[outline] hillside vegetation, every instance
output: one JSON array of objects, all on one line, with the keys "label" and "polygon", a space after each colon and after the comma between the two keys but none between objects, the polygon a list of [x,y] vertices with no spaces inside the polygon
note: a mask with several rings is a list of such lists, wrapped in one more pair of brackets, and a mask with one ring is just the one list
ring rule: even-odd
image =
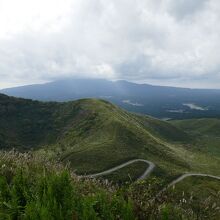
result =
[{"label": "hillside vegetation", "polygon": [[38,157],[34,157],[30,154],[22,154],[14,152],[5,153],[0,151],[0,219],[3,220],[13,219],[36,220],[67,220],[71,219],[75,220],[106,219],[125,219],[130,220],[135,219],[135,214],[134,207],[130,199],[125,199],[113,186],[96,181],[86,180],[81,180],[74,174],[61,164],[54,162],[49,162],[46,158]]},{"label": "hillside vegetation", "polygon": [[200,119],[191,119],[185,120],[173,121],[172,123],[182,129],[193,134],[202,135],[207,135],[220,137],[220,119],[212,118],[210,119],[204,118]]},{"label": "hillside vegetation", "polygon": [[[0,219],[4,220],[11,219],[33,220],[37,219],[42,220],[92,220],[108,219],[111,220],[136,220],[155,219],[162,220],[167,219],[176,220],[187,219],[196,220],[201,219],[214,220],[218,220],[220,216],[219,207],[219,194],[216,194],[220,189],[218,184],[214,181],[205,179],[203,183],[201,179],[189,179],[184,182],[188,187],[184,194],[183,184],[179,183],[176,190],[169,191],[162,194],[155,200],[158,190],[161,186],[160,180],[156,178],[155,179],[134,183],[127,187],[118,188],[105,181],[105,182],[87,179],[82,179],[78,177],[69,169],[61,164],[54,161],[49,161],[44,157],[40,157],[27,153],[23,154],[11,151],[12,152],[0,152]],[[191,182],[198,184],[200,188],[205,192],[202,195],[198,193],[198,188],[194,187],[190,190]],[[200,200],[206,193],[204,189],[211,192],[207,200]],[[211,181],[209,186],[207,181]]]},{"label": "hillside vegetation", "polygon": [[186,120],[172,121],[172,124],[177,127],[178,127],[183,130],[187,133],[192,137],[193,137],[194,148],[196,149],[204,152],[215,157],[220,157],[220,120],[215,118],[209,119],[201,118],[203,119],[194,119]]},{"label": "hillside vegetation", "polygon": [[191,152],[188,146],[191,144],[191,137],[187,133],[168,122],[164,122],[150,117],[142,116],[129,113],[110,103],[102,100],[90,99],[84,99],[72,102],[61,103],[49,102],[48,103],[15,98],[2,95],[0,97],[0,110],[1,114],[0,123],[0,144],[1,148],[14,148],[27,151],[32,149],[35,153],[45,155],[51,158],[55,158],[67,163],[78,173],[91,173],[105,170],[133,158],[140,158],[149,160],[155,163],[156,167],[154,175],[159,176],[175,176],[184,172],[195,171],[209,172],[213,174],[219,174],[219,158],[208,157],[204,154],[195,151]]},{"label": "hillside vegetation", "polygon": [[[60,219],[127,219],[219,219],[219,180],[214,180],[207,177],[190,177],[185,179],[172,188],[162,191],[170,182],[184,173],[204,173],[220,176],[219,123],[218,119],[206,119],[166,122],[147,116],[130,113],[106,101],[94,99],[82,99],[77,101],[60,103],[52,102],[39,102],[0,95],[0,209],[0,219]],[[152,162],[156,167],[147,179],[132,183],[146,170],[147,165],[140,162],[133,163],[101,178],[96,180],[76,175],[100,172],[121,164],[135,158],[144,159]]]}]

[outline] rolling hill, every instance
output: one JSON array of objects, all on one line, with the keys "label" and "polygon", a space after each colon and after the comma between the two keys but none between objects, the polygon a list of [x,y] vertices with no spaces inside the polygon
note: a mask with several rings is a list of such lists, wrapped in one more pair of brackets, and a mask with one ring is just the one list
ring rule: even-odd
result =
[{"label": "rolling hill", "polygon": [[[219,119],[198,119],[166,122],[152,117],[128,112],[104,100],[92,99],[84,99],[68,102],[43,102],[11,97],[0,94],[0,189],[0,218],[6,219],[17,216],[32,219],[68,219],[72,217],[80,219],[146,219],[150,217],[154,219],[167,218],[171,216],[177,219],[185,218],[194,219],[205,216],[209,219],[219,219],[219,180],[220,172],[219,135],[218,131],[219,125]],[[78,177],[75,173],[80,175],[101,172],[119,166],[127,161],[127,165],[103,177],[115,183],[123,184],[122,188],[101,180],[92,180],[87,177]],[[149,177],[139,182],[131,183],[143,174],[149,167],[153,165]],[[184,173],[189,173],[188,177],[163,191],[169,185],[182,177]],[[136,158],[143,159],[133,163],[128,163]],[[152,163],[142,163],[148,160]],[[13,147],[16,151],[10,151]],[[211,178],[214,174],[217,178]],[[129,185],[124,184],[126,181]]]},{"label": "rolling hill", "polygon": [[202,119],[181,120],[172,122],[173,124],[189,133],[189,132],[192,133],[199,135],[208,135],[213,136],[220,137],[220,119],[212,118],[211,119],[201,118]]},{"label": "rolling hill", "polygon": [[212,155],[218,157],[220,156],[220,120],[215,118],[208,119],[206,118],[200,118],[202,119],[198,119],[182,120],[172,121],[172,124],[177,127],[178,127],[183,130],[189,135],[195,138],[193,138],[194,146],[199,150]]},{"label": "rolling hill", "polygon": [[180,88],[161,86],[155,86],[147,84],[138,84],[122,80],[118,81],[111,81],[100,79],[74,79],[70,78],[47,83],[45,84],[33,85],[11,88],[0,90],[1,93],[18,97],[27,98],[44,101],[68,101],[86,98],[95,98],[108,100],[129,111],[151,115],[163,119],[185,119],[206,117],[220,117],[220,104],[219,100],[220,94],[220,90],[208,89],[194,89]]},{"label": "rolling hill", "polygon": [[[38,154],[47,155],[52,158],[56,158],[66,163],[70,163],[71,167],[79,173],[91,173],[104,170],[134,158],[141,158],[149,160],[155,163],[157,168],[153,174],[161,176],[174,176],[184,172],[193,171],[206,171],[214,174],[218,174],[219,158],[214,158],[190,148],[192,142],[192,137],[181,129],[168,122],[161,121],[148,116],[143,116],[130,113],[104,100],[90,99],[84,99],[71,102],[55,103],[57,102],[42,102],[10,97],[4,95],[0,95],[0,110],[1,114],[0,123],[0,143],[2,149],[10,149],[13,147],[23,151],[32,150]],[[204,160],[210,161],[204,164]]]}]

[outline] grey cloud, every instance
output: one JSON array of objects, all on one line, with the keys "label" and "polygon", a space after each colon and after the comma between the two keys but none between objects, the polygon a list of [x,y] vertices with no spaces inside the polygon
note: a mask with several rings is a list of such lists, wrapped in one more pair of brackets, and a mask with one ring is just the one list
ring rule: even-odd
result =
[{"label": "grey cloud", "polygon": [[121,77],[130,78],[142,78],[147,75],[146,74],[146,73],[150,74],[152,70],[151,58],[143,55],[139,55],[139,56],[134,58],[133,60],[129,59],[122,63],[121,63],[116,67],[116,71],[120,74],[121,74]]},{"label": "grey cloud", "polygon": [[209,0],[177,0],[170,0],[168,6],[168,11],[169,11],[171,15],[175,16],[178,19],[184,19],[184,18],[193,16],[195,13],[200,12],[204,9],[207,2],[209,2]]},{"label": "grey cloud", "polygon": [[[220,30],[218,23],[220,14],[220,2],[216,0],[198,0],[192,1],[184,0],[113,0],[108,2],[103,0],[72,0],[76,3],[67,16],[63,25],[58,32],[47,32],[48,26],[36,31],[29,29],[14,35],[6,40],[0,39],[0,77],[4,82],[15,81],[22,83],[52,80],[58,78],[73,76],[79,76],[94,77],[106,77],[112,79],[124,79],[142,82],[152,82],[156,84],[189,85],[199,87],[199,83],[204,87],[216,86],[220,87],[219,75],[220,71],[220,44],[219,40]],[[187,23],[179,21],[193,16],[193,20],[188,19]],[[2,81],[0,86],[5,86]]]}]

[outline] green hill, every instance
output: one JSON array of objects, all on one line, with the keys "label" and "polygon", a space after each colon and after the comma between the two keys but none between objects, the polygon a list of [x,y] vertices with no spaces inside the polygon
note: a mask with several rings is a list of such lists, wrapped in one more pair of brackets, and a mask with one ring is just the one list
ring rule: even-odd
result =
[{"label": "green hill", "polygon": [[185,131],[193,134],[202,135],[207,135],[220,137],[220,119],[210,118],[212,119],[203,118],[201,119],[192,119],[175,121],[171,122],[176,126],[177,126]]},{"label": "green hill", "polygon": [[[212,205],[220,200],[217,194],[219,190],[218,181],[203,177],[191,177],[177,184],[176,189],[172,188],[160,196],[159,200],[153,200],[160,190],[174,179],[185,172],[204,173],[220,176],[220,158],[218,129],[219,121],[215,119],[206,119],[166,122],[147,116],[137,115],[126,111],[106,101],[94,99],[84,99],[72,102],[57,103],[53,102],[39,102],[0,95],[0,148],[7,151],[13,148],[20,151],[29,153],[22,154],[11,151],[5,153],[0,150],[0,219],[22,219],[21,215],[27,219],[68,219],[73,216],[73,219],[165,219],[173,215],[174,219],[196,219],[196,216],[202,216],[206,215],[209,220],[214,212],[218,219],[219,211]],[[134,163],[104,177],[116,183],[128,182],[132,185],[119,188],[105,182],[79,178],[72,171],[79,174],[99,172],[123,163],[135,158],[139,158],[149,160],[155,164],[155,168],[147,180],[131,184],[132,180],[140,176],[145,170],[147,165],[140,162]],[[190,199],[190,203],[185,204],[185,199]],[[211,193],[210,200],[205,199]],[[202,208],[206,212],[199,212]],[[205,188],[207,192],[202,194]],[[194,196],[190,197],[192,191]]]},{"label": "green hill", "polygon": [[190,135],[193,140],[195,148],[199,149],[200,151],[204,151],[204,152],[217,157],[220,157],[220,119],[214,119],[216,118],[209,119],[203,118],[201,119],[194,119],[186,120],[172,121],[172,124],[177,127],[178,127],[183,130]]},{"label": "green hill", "polygon": [[[41,102],[15,98],[2,95],[0,97],[0,110],[1,114],[0,123],[0,140],[1,148],[16,148],[24,151],[32,149],[39,154],[45,154],[52,158],[60,159],[66,163],[70,163],[71,167],[79,173],[91,173],[104,170],[134,158],[140,158],[149,160],[155,163],[156,166],[155,175],[174,176],[184,172],[201,170],[217,174],[218,158],[213,159],[206,156],[195,151],[191,152],[187,145],[191,143],[191,138],[187,133],[171,124],[149,117],[132,114],[106,101],[93,99],[84,99],[72,102],[59,103],[51,102]],[[210,161],[208,164],[201,166],[200,163],[205,164],[203,160]]]}]

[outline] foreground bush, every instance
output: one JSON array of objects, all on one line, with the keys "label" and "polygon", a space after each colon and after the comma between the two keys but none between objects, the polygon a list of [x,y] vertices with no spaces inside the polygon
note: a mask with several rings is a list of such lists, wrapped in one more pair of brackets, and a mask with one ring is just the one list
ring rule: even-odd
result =
[{"label": "foreground bush", "polygon": [[152,179],[145,181],[135,183],[131,185],[118,188],[105,181],[101,181],[79,178],[64,166],[55,162],[50,162],[45,158],[13,152],[4,153],[0,151],[0,220],[17,220],[22,219],[35,220],[88,220],[103,219],[107,220],[116,219],[130,220],[139,219],[159,219],[163,220],[194,219],[220,219],[219,197],[215,197],[215,201],[210,197],[203,201],[195,200],[192,196],[176,194],[171,190],[162,194],[158,197],[155,197],[162,186],[162,181],[158,179]]},{"label": "foreground bush", "polygon": [[81,180],[74,175],[71,175],[67,168],[61,166],[55,163],[49,163],[41,158],[33,158],[28,154],[9,153],[9,154],[1,154],[0,197],[0,219],[41,219],[50,220],[55,219],[59,220],[70,219],[81,219],[85,220],[96,219],[134,219],[133,212],[133,206],[129,200],[125,200],[122,196],[117,194],[116,190],[107,185],[91,180]]}]

